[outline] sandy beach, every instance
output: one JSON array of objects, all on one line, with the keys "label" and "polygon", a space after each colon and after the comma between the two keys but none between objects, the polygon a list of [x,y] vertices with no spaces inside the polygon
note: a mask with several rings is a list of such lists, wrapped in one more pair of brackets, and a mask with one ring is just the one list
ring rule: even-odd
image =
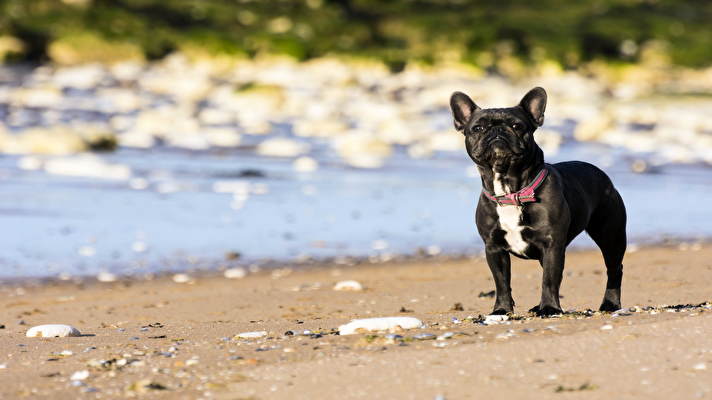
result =
[{"label": "sandy beach", "polygon": [[[712,396],[712,310],[709,283],[712,279],[712,245],[644,248],[626,255],[622,303],[629,311],[616,314],[584,313],[599,306],[606,280],[600,255],[595,251],[569,252],[562,290],[562,307],[577,312],[550,319],[528,317],[526,311],[538,301],[541,272],[536,262],[514,261],[513,286],[517,315],[509,321],[488,326],[477,322],[479,314],[488,314],[494,301],[487,293],[494,288],[484,260],[427,261],[264,271],[239,279],[227,279],[220,275],[196,277],[187,283],[176,283],[169,276],[148,280],[121,280],[110,282],[5,283],[0,302],[0,398],[107,398],[140,396],[170,398],[265,399],[371,398],[376,399],[646,398],[706,398]],[[342,336],[332,333],[353,318],[408,316],[419,318],[426,327],[399,332],[402,338],[379,333]],[[62,322],[77,327],[84,336],[63,338],[27,338],[24,333],[33,325]],[[362,291],[334,291],[335,282],[354,278],[366,288]],[[266,330],[266,337],[240,340],[236,334]]]}]

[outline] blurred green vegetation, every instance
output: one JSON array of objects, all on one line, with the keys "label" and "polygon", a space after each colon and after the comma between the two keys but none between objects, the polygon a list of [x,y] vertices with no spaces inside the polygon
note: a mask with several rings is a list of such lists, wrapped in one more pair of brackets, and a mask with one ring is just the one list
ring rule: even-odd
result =
[{"label": "blurred green vegetation", "polygon": [[694,67],[709,66],[712,58],[712,0],[545,0],[531,1],[509,0],[398,0],[386,1],[364,0],[0,0],[0,56],[7,61],[55,62],[107,61],[130,58],[158,59],[176,50],[197,51],[212,55],[224,54],[250,57],[261,54],[286,54],[301,60],[324,55],[345,55],[381,59],[396,70],[409,61],[432,63],[444,61],[465,61],[487,69],[501,68],[497,60],[510,59],[523,64],[553,61],[566,68],[597,60],[628,63],[645,61],[646,49],[654,49],[657,59],[673,64]]}]

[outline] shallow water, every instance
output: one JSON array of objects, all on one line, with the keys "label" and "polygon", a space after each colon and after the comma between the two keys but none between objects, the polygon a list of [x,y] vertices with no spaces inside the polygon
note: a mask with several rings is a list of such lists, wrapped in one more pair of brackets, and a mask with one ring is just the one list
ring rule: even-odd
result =
[{"label": "shallow water", "polygon": [[[469,159],[462,153],[442,152],[427,160],[410,159],[401,148],[380,170],[357,170],[338,161],[327,149],[318,149],[312,154],[321,164],[316,173],[295,173],[291,159],[258,157],[249,149],[189,151],[158,147],[151,150],[122,150],[101,156],[104,161],[126,165],[132,170],[132,180],[111,180],[51,175],[41,170],[19,169],[20,156],[0,157],[0,223],[4,227],[0,277],[94,274],[105,269],[122,275],[221,266],[228,252],[241,253],[237,263],[251,264],[266,259],[288,262],[295,259],[396,254],[478,253],[483,248],[474,226],[474,207],[481,184]],[[603,145],[568,142],[548,162],[578,159],[595,163],[609,173],[626,202],[629,215],[628,231],[631,243],[661,242],[670,239],[693,241],[712,237],[712,214],[707,198],[712,179],[709,167],[692,165],[666,165],[654,174],[633,174],[625,152]],[[573,245],[588,248],[592,243],[584,234]]]}]

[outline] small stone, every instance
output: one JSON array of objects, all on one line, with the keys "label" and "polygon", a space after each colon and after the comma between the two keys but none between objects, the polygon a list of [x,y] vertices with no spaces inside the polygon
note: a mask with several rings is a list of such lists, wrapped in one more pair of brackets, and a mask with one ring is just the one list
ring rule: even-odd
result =
[{"label": "small stone", "polygon": [[346,281],[341,281],[335,284],[333,290],[338,291],[361,291],[364,289],[362,285],[362,284],[357,281],[353,280],[344,280]]},{"label": "small stone", "polygon": [[298,172],[304,172],[304,173],[316,171],[318,168],[318,162],[314,159],[310,157],[306,156],[301,156],[294,160],[293,164],[293,168]]},{"label": "small stone", "polygon": [[134,382],[126,389],[133,392],[144,393],[150,390],[167,390],[167,387],[159,383],[154,382],[149,379],[145,379]]},{"label": "small stone", "polygon": [[254,331],[252,332],[246,332],[240,333],[235,336],[236,338],[245,339],[254,339],[263,337],[267,336],[268,333],[265,331]]},{"label": "small stone", "polygon": [[57,324],[49,324],[32,327],[26,333],[26,337],[60,337],[81,336],[81,333],[75,328],[69,325]]},{"label": "small stone", "polygon": [[700,362],[700,363],[695,364],[693,367],[694,370],[702,371],[707,369],[707,367],[705,363]]},{"label": "small stone", "polygon": [[228,279],[239,279],[243,278],[247,275],[247,271],[243,268],[231,268],[224,271],[224,277]]},{"label": "small stone", "polygon": [[509,320],[509,317],[506,315],[487,315],[484,319],[482,323],[486,325],[491,325],[500,324]]},{"label": "small stone", "polygon": [[339,327],[339,335],[346,335],[355,334],[360,332],[377,331],[384,331],[401,329],[403,330],[417,328],[423,326],[423,324],[419,319],[412,317],[384,317],[380,318],[375,318],[359,319],[353,320],[349,323]]},{"label": "small stone", "polygon": [[437,338],[437,336],[433,334],[429,333],[421,333],[413,336],[413,339],[418,340],[433,340]]},{"label": "small stone", "polygon": [[449,339],[455,336],[456,335],[452,332],[446,332],[441,335],[437,337],[437,340],[441,341]]},{"label": "small stone", "polygon": [[386,345],[387,344],[394,344],[402,342],[405,338],[401,335],[397,334],[388,334],[384,336]]},{"label": "small stone", "polygon": [[172,280],[176,283],[187,283],[192,281],[192,279],[189,275],[182,273],[178,273],[180,274],[175,274],[172,278]]},{"label": "small stone", "polygon": [[81,381],[89,377],[89,371],[87,370],[81,370],[75,372],[71,375],[70,380],[75,381]]},{"label": "small stone", "polygon": [[609,324],[605,324],[607,325],[604,325],[599,329],[604,330],[612,330],[613,328],[613,326]]},{"label": "small stone", "polygon": [[100,282],[106,282],[104,283],[114,282],[117,280],[117,276],[115,274],[105,271],[103,271],[98,274],[96,279]]}]

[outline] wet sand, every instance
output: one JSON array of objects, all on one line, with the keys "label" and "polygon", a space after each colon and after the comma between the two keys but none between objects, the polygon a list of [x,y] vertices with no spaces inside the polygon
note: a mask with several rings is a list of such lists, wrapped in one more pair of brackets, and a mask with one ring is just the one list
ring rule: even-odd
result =
[{"label": "wet sand", "polygon": [[[304,270],[265,271],[232,281],[221,276],[196,277],[193,283],[175,283],[170,277],[105,283],[52,283],[40,285],[2,285],[0,306],[0,383],[0,398],[108,398],[133,396],[170,398],[273,399],[365,398],[370,399],[489,399],[712,398],[712,308],[708,305],[674,309],[663,305],[698,304],[712,300],[712,244],[693,249],[673,247],[645,248],[626,255],[623,294],[624,307],[640,307],[622,315],[580,313],[547,319],[529,317],[487,327],[468,319],[491,311],[493,298],[481,295],[494,289],[484,260],[418,262],[351,267],[329,266]],[[568,253],[561,303],[565,310],[596,309],[602,298],[606,275],[597,251]],[[387,340],[385,334],[337,336],[329,333],[351,319],[381,316],[411,316],[421,319],[428,327],[400,332],[404,340]],[[538,302],[541,273],[537,262],[515,260],[513,267],[513,292],[519,316]],[[44,323],[65,323],[75,326],[88,336],[64,338],[26,338],[27,328]],[[367,287],[363,292],[332,291],[335,282],[353,278]],[[415,340],[412,336],[422,333],[442,335],[449,331],[455,335],[445,340]],[[256,339],[237,339],[236,334],[251,331],[267,331],[268,336]],[[289,330],[319,332],[323,335],[284,335]],[[88,378],[71,382],[73,373],[88,370]]]}]

